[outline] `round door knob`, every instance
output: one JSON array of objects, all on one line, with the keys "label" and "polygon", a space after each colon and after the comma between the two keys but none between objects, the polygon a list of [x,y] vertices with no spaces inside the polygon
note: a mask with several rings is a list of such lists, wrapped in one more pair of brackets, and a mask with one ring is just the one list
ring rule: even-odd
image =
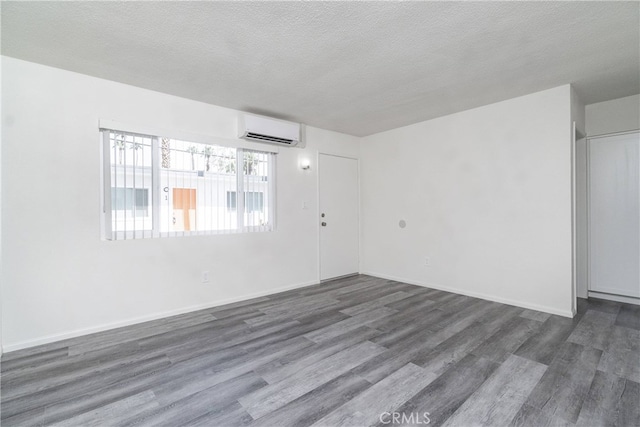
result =
[{"label": "round door knob", "polygon": [[327,224],[326,222],[322,222],[321,224],[324,228]]}]

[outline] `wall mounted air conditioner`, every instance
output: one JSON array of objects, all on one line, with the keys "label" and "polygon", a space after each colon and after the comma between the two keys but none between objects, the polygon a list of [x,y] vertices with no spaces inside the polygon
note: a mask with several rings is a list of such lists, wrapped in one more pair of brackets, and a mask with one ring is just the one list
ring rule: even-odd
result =
[{"label": "wall mounted air conditioner", "polygon": [[240,113],[238,120],[238,136],[243,139],[255,142],[259,142],[290,146],[295,146],[299,144],[301,139],[301,125],[298,123],[290,122],[273,118],[245,113]]}]

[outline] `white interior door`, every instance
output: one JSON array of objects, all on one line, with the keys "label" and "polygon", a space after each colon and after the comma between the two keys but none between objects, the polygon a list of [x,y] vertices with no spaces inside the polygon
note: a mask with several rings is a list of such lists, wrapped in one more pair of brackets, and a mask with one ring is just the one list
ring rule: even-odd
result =
[{"label": "white interior door", "polygon": [[590,139],[588,148],[589,154],[589,290],[630,297],[640,297],[640,133],[626,134]]},{"label": "white interior door", "polygon": [[358,209],[359,205],[358,188],[358,162],[354,159],[329,155],[319,154],[319,196],[320,218],[320,276],[322,280],[358,273],[359,269],[359,230]]}]

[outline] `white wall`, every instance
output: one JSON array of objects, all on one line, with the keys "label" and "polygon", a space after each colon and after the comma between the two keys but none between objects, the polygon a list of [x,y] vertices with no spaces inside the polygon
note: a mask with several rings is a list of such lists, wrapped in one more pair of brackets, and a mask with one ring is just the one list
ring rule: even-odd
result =
[{"label": "white wall", "polygon": [[570,95],[571,103],[571,120],[576,123],[576,129],[579,135],[583,138],[586,134],[586,110],[584,104],[573,87],[571,87]]},{"label": "white wall", "polygon": [[[319,151],[358,157],[358,138],[314,128],[306,129],[307,145],[304,150],[283,148],[278,156],[277,232],[128,241],[101,241],[100,236],[100,192],[98,119],[109,119],[124,123],[230,138],[235,137],[236,111],[14,59],[2,57],[3,96],[2,101],[3,123],[2,183],[3,229],[2,238],[4,341],[6,351],[131,322],[147,319],[260,294],[272,293],[284,288],[314,283],[318,280],[317,168],[314,162]],[[301,156],[312,160],[311,170],[303,172],[298,165]],[[200,280],[202,270],[210,270],[212,284],[202,285]],[[302,210],[302,201],[308,202],[308,209]]]},{"label": "white wall", "polygon": [[[556,88],[366,137],[361,142],[362,272],[402,280],[567,316],[572,316],[571,110],[570,85]],[[401,219],[407,220],[406,229],[400,229],[397,222]],[[428,255],[431,266],[424,265]]]},{"label": "white wall", "polygon": [[585,185],[585,176],[580,164],[584,142],[583,138],[586,134],[586,117],[585,106],[572,86],[570,95],[571,101],[571,120],[575,125],[576,130],[572,144],[572,176],[573,184],[572,188],[573,198],[572,210],[573,232],[573,293],[572,300],[573,302],[572,311],[577,312],[577,302],[576,297],[586,297],[586,250],[585,246],[586,236],[585,232],[586,226],[586,218],[585,211],[580,210],[586,202],[580,193]]},{"label": "white wall", "polygon": [[586,105],[586,128],[588,136],[592,136],[618,132],[640,129],[640,94],[593,104]]}]

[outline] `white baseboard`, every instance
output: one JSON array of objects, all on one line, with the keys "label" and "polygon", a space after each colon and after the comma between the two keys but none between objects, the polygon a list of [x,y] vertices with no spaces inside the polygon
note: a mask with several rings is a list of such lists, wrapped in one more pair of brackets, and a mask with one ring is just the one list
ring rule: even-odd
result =
[{"label": "white baseboard", "polygon": [[28,348],[91,334],[104,331],[137,324],[159,319],[192,312],[260,297],[271,295],[290,290],[301,288],[318,284],[318,280],[291,285],[251,294],[203,304],[142,316],[121,321],[85,328],[79,329],[72,331],[9,344],[2,345],[3,353],[7,353]]},{"label": "white baseboard", "polygon": [[[147,315],[121,321],[76,330],[59,334],[51,335],[10,344],[2,344],[1,354],[82,336],[159,319],[201,310],[279,293],[318,284],[318,281],[311,281],[282,287],[256,293],[198,305]],[[515,306],[567,317],[573,317],[573,312],[558,310],[552,308],[493,296],[434,284],[417,282],[413,280],[375,272],[362,272],[362,274],[376,277],[444,291],[468,296]],[[598,294],[590,296],[605,299],[605,295]],[[639,304],[637,300],[631,303]]]},{"label": "white baseboard", "polygon": [[615,295],[605,293],[601,293],[596,291],[588,291],[588,297],[625,303],[631,304],[640,305],[640,299],[638,298]]},{"label": "white baseboard", "polygon": [[418,282],[413,280],[384,274],[375,272],[363,272],[363,274],[410,284],[428,288],[440,290],[486,300],[500,303],[524,308],[548,313],[565,317],[573,318],[575,314],[570,310],[565,311],[545,306],[534,304],[530,304],[525,302],[503,298],[476,292],[472,292],[465,290],[435,284]]}]

